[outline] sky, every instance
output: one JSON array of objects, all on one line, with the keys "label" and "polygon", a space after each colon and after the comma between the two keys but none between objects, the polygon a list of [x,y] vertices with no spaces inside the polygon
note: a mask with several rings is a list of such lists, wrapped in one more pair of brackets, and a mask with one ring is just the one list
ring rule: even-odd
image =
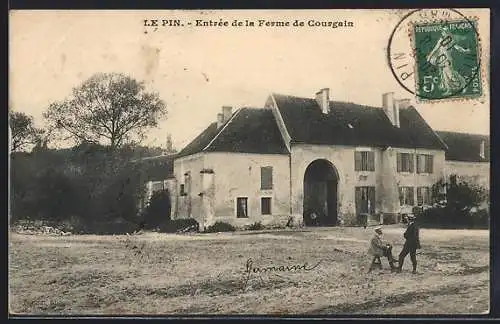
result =
[{"label": "sky", "polygon": [[[42,114],[51,102],[62,100],[71,94],[71,89],[97,72],[120,72],[146,82],[148,91],[157,91],[167,105],[168,116],[157,128],[150,131],[144,143],[148,145],[165,145],[167,134],[171,133],[174,146],[179,150],[215,120],[223,105],[232,106],[236,109],[243,106],[262,107],[271,92],[312,98],[320,88],[330,88],[331,99],[381,107],[383,92],[394,92],[396,98],[410,98],[419,112],[433,129],[484,134],[489,134],[489,101],[487,73],[483,75],[486,90],[483,98],[465,101],[444,101],[436,103],[417,103],[414,96],[406,90],[396,81],[389,68],[386,51],[390,34],[405,12],[400,10],[357,10],[344,10],[170,11],[11,11],[9,19],[9,107],[33,116],[37,126],[45,126]],[[479,30],[483,55],[483,68],[487,71],[489,66],[489,13],[487,9],[469,9],[462,12],[480,17]],[[282,22],[305,21],[305,27],[244,27],[231,27],[233,19],[256,21]],[[144,27],[144,19],[179,19],[184,26]],[[353,22],[353,27],[307,27],[309,20],[331,22]],[[194,27],[197,19],[204,20],[228,21],[230,26]]]}]

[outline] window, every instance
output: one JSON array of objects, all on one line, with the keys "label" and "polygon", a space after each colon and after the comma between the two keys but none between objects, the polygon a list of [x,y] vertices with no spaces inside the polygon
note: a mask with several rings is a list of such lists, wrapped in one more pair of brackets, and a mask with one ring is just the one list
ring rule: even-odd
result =
[{"label": "window", "polygon": [[180,195],[182,196],[186,195],[185,189],[185,185],[184,184],[180,184]]},{"label": "window", "polygon": [[237,218],[248,218],[248,208],[247,204],[248,202],[248,198],[246,197],[239,197],[238,196],[236,204],[237,203],[236,209],[237,213]]},{"label": "window", "polygon": [[269,197],[264,197],[262,198],[261,199],[261,214],[264,215],[271,215],[271,198]]},{"label": "window", "polygon": [[430,188],[428,187],[418,187],[417,190],[417,203],[419,206],[424,205],[428,205],[431,203],[431,199]]},{"label": "window", "polygon": [[261,190],[269,190],[273,188],[273,180],[272,176],[273,168],[271,167],[261,167]]},{"label": "window", "polygon": [[413,206],[414,204],[414,188],[412,187],[399,187],[399,194],[400,206],[409,205],[409,206]]},{"label": "window", "polygon": [[397,156],[397,171],[400,172],[408,172],[413,173],[414,171],[414,154],[408,153],[398,153]]},{"label": "window", "polygon": [[433,171],[433,155],[420,154],[416,156],[417,160],[417,173],[432,173]]},{"label": "window", "polygon": [[355,187],[355,196],[356,212],[358,215],[363,213],[367,213],[374,214],[375,212],[375,187],[371,186],[366,186],[362,187]]},{"label": "window", "polygon": [[152,188],[152,192],[160,191],[164,189],[163,184],[163,182],[155,182],[157,183],[153,183]]},{"label": "window", "polygon": [[368,151],[357,151],[359,152],[355,152],[355,171],[375,171],[374,162],[374,152]]}]

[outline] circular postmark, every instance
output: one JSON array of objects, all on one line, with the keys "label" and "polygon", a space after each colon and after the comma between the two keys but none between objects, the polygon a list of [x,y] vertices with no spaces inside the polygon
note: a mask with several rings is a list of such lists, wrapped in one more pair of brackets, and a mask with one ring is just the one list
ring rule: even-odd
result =
[{"label": "circular postmark", "polygon": [[387,59],[392,73],[400,85],[409,92],[413,94],[421,101],[432,101],[457,98],[462,99],[479,97],[483,94],[480,64],[481,60],[480,39],[477,27],[478,22],[476,18],[468,17],[454,9],[418,9],[405,14],[395,27],[390,35],[387,50]]}]

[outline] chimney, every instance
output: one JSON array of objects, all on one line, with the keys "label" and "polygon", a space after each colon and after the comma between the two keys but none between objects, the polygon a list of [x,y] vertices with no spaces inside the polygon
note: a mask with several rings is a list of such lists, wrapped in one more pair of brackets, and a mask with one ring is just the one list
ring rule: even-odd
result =
[{"label": "chimney", "polygon": [[323,113],[326,114],[328,113],[330,109],[329,106],[330,99],[329,98],[329,88],[324,88],[322,89],[316,93],[316,98],[315,98]]},{"label": "chimney", "polygon": [[218,113],[217,116],[217,128],[219,128],[223,125],[224,121],[224,117],[223,113]]},{"label": "chimney", "polygon": [[223,122],[224,122],[228,121],[232,114],[232,107],[230,106],[223,106],[222,109],[223,118]]},{"label": "chimney", "polygon": [[400,114],[401,102],[398,100],[394,100],[393,110],[394,122],[393,124],[394,126],[399,128],[400,126]]},{"label": "chimney", "polygon": [[399,108],[399,105],[394,103],[394,95],[393,91],[388,93],[384,93],[382,96],[382,106],[385,113],[389,119],[392,125],[398,127],[399,123],[399,109],[396,111],[398,111],[398,120],[396,123],[396,118],[395,114],[396,110],[396,106]]}]

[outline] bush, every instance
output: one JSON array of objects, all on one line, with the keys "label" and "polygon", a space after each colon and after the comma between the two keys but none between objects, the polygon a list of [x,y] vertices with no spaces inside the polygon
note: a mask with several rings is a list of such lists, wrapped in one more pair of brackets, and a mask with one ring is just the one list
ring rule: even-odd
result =
[{"label": "bush", "polygon": [[264,228],[264,226],[260,223],[262,222],[256,222],[252,224],[247,227],[247,230],[263,230]]},{"label": "bush", "polygon": [[145,227],[149,229],[155,228],[161,225],[162,223],[170,221],[171,217],[171,201],[170,194],[168,190],[163,190],[161,191],[154,192],[150,200],[149,204],[145,210],[143,215],[144,217]]},{"label": "bush", "polygon": [[475,211],[475,209],[469,210],[458,210],[449,206],[443,207],[434,207],[424,210],[421,214],[417,216],[417,220],[423,227],[440,228],[489,228],[489,211],[486,209]]},{"label": "bush", "polygon": [[169,233],[184,232],[193,231],[198,232],[199,230],[199,224],[195,219],[189,218],[185,218],[187,219],[181,219],[169,220],[167,221],[162,223],[159,228],[159,231],[163,233]]},{"label": "bush", "polygon": [[212,225],[208,227],[205,231],[207,233],[226,232],[232,232],[236,230],[235,227],[230,224],[223,222],[218,222],[220,221],[216,222]]},{"label": "bush", "polygon": [[490,217],[489,210],[487,209],[482,209],[475,212],[471,213],[472,223],[473,228],[482,228],[486,229],[489,228],[490,221]]}]

